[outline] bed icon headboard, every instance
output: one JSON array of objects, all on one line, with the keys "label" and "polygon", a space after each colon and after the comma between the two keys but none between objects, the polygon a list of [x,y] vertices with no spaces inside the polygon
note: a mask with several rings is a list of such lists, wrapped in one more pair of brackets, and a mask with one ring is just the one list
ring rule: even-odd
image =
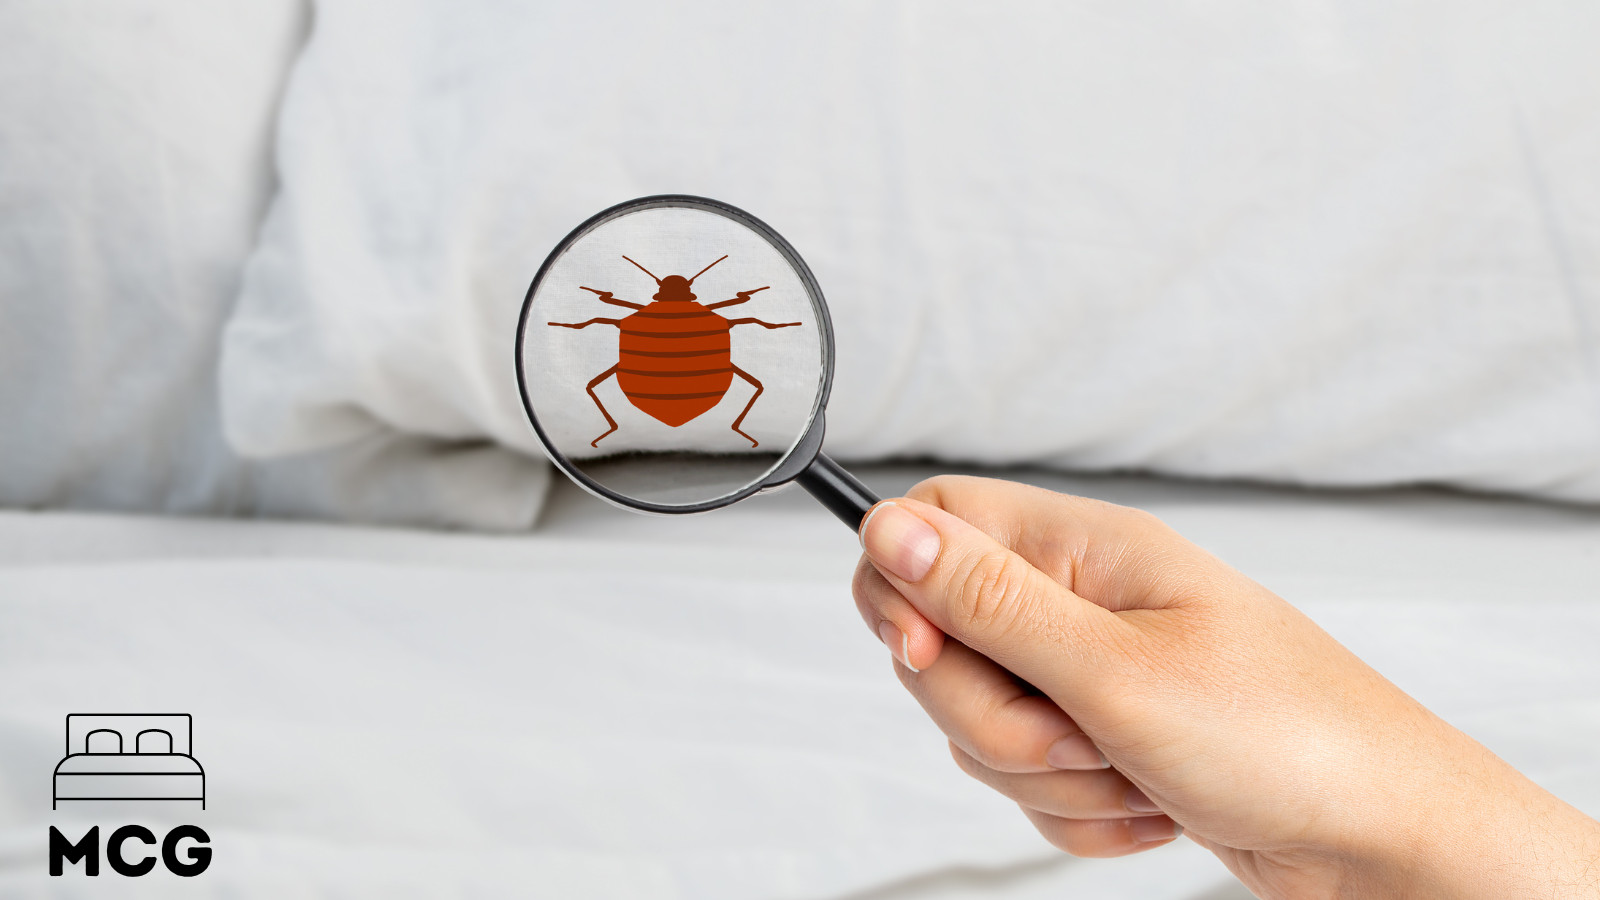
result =
[{"label": "bed icon headboard", "polygon": [[191,717],[187,714],[71,714],[67,716],[66,741],[66,755],[90,753],[101,754],[174,754],[191,755]]}]

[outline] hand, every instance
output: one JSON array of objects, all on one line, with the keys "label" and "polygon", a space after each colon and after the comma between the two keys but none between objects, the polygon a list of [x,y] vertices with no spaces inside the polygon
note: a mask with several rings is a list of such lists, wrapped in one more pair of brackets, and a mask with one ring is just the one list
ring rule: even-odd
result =
[{"label": "hand", "polygon": [[866,624],[890,647],[900,679],[947,735],[960,768],[1015,801],[1047,840],[1076,856],[1116,856],[1161,846],[1181,832],[1214,853],[1259,897],[1600,897],[1600,825],[1543,790],[1388,682],[1293,607],[1140,511],[1003,481],[945,476],[920,484],[904,498],[877,505],[862,526],[864,555],[853,587]]}]

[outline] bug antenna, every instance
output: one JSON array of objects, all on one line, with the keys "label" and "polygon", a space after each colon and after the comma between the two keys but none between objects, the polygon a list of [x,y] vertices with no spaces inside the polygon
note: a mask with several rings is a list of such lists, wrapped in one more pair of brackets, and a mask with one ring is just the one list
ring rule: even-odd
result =
[{"label": "bug antenna", "polygon": [[659,285],[661,284],[661,280],[655,276],[651,272],[635,261],[623,254],[623,258],[633,264],[650,277]]},{"label": "bug antenna", "polygon": [[725,253],[724,255],[698,272],[695,276],[689,279],[689,283],[692,285],[693,281],[720,262],[728,257]]}]

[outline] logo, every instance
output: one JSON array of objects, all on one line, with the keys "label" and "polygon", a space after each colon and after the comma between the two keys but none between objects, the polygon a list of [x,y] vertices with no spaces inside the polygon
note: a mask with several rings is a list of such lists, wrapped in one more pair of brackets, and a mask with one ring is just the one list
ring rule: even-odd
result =
[{"label": "logo", "polygon": [[[71,714],[66,717],[66,754],[53,773],[52,809],[67,801],[196,802],[205,810],[205,771],[192,754],[191,717],[187,714]],[[206,831],[195,825],[178,825],[160,841],[160,860],[170,872],[187,878],[208,868],[213,854]],[[49,864],[51,876],[62,876],[66,865],[82,863],[85,876],[99,875],[100,827],[94,826],[74,842],[52,825],[49,836]],[[135,841],[154,848],[158,837],[145,826],[130,824],[112,830],[105,843],[105,857],[112,870],[123,876],[141,876],[153,870],[157,860],[154,854],[130,861],[128,843]],[[180,846],[185,839],[196,844],[185,849]]]},{"label": "logo", "polygon": [[191,717],[187,714],[152,715],[102,714],[73,714],[66,716],[66,754],[54,771],[53,810],[64,800],[195,800],[205,809],[205,773],[199,762],[191,754]]}]

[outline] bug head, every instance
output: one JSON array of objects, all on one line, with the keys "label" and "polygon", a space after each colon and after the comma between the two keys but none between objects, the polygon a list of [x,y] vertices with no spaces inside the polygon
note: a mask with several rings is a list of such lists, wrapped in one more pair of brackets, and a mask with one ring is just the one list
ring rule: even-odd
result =
[{"label": "bug head", "polygon": [[677,275],[670,275],[659,282],[659,291],[653,295],[653,299],[663,301],[693,301],[697,297],[691,290],[691,280]]}]

